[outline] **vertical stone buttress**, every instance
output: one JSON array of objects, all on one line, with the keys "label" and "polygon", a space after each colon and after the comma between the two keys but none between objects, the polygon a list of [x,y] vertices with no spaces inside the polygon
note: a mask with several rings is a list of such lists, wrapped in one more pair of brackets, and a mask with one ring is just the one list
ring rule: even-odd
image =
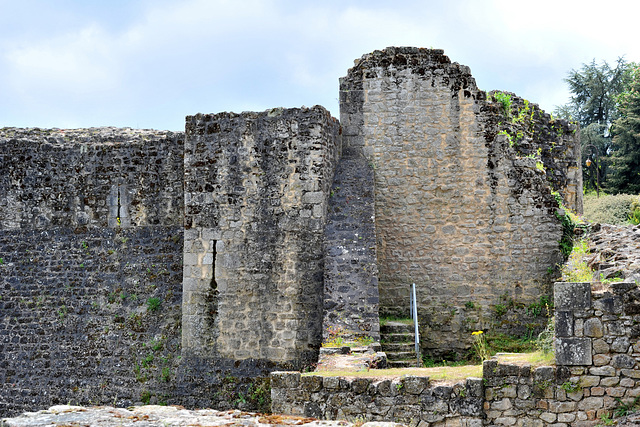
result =
[{"label": "vertical stone buttress", "polygon": [[241,360],[250,358],[282,363],[296,363],[315,359],[321,341],[323,265],[322,245],[329,190],[339,150],[338,124],[324,108],[316,107],[309,109],[275,109],[261,113],[198,115],[187,117],[185,156],[185,221],[183,319],[183,351],[205,357]]},{"label": "vertical stone buttress", "polygon": [[555,217],[555,206],[543,174],[527,159],[519,159],[504,137],[497,135],[495,115],[486,101],[486,94],[478,89],[468,68],[452,62],[439,50],[411,48],[390,48],[363,56],[341,81],[340,94],[344,146],[360,149],[372,165],[375,175],[375,210],[381,313],[386,314],[409,314],[409,284],[417,284],[424,350],[432,354],[463,350],[468,347],[472,330],[487,329],[491,321],[492,307],[505,294],[523,301],[532,301],[550,291],[548,269],[560,261],[558,246],[562,228]]}]

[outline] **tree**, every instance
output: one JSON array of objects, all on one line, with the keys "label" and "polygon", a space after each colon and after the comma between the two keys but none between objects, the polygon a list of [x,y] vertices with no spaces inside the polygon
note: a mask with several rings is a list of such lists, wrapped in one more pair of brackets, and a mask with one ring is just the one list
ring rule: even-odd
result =
[{"label": "tree", "polygon": [[570,103],[563,107],[563,112],[572,114],[572,118],[578,122],[583,129],[594,122],[605,127],[606,132],[614,120],[618,118],[616,103],[616,98],[624,89],[625,85],[629,78],[629,71],[630,65],[621,56],[616,62],[615,68],[611,66],[604,60],[599,66],[594,59],[590,64],[583,64],[581,70],[571,70],[566,81],[572,94]]},{"label": "tree", "polygon": [[613,140],[612,157],[612,165],[613,173],[611,177],[611,186],[618,192],[632,194],[640,194],[640,66],[635,65],[629,73],[630,78],[626,90],[617,97],[619,117],[612,127]]},{"label": "tree", "polygon": [[[613,150],[613,142],[611,132],[611,127],[614,121],[620,117],[617,102],[618,97],[628,85],[634,64],[626,62],[621,56],[612,67],[605,61],[599,64],[594,60],[589,64],[583,64],[580,70],[571,70],[565,80],[569,86],[572,95],[569,103],[563,106],[557,107],[554,112],[559,117],[577,121],[581,128],[582,160],[585,187],[595,189],[598,181],[602,184],[607,182],[611,164],[611,157]],[[591,160],[590,166],[586,166],[587,159]]]}]

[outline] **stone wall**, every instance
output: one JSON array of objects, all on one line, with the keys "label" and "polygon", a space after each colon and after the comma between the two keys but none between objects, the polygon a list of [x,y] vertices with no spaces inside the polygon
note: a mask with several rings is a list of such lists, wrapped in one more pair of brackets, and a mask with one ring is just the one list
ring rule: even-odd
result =
[{"label": "stone wall", "polygon": [[284,413],[333,419],[337,418],[410,422],[415,426],[420,419],[428,425],[448,425],[455,420],[458,425],[472,425],[476,422],[486,425],[575,426],[592,427],[613,416],[614,411],[633,407],[640,395],[640,291],[635,283],[611,283],[607,289],[592,290],[591,283],[560,283],[555,283],[555,346],[556,366],[533,367],[528,364],[501,364],[496,359],[483,362],[483,380],[468,379],[465,385],[441,386],[430,384],[428,378],[406,377],[382,381],[369,378],[350,379],[335,377],[301,376],[295,373],[272,373],[272,390],[273,408]]},{"label": "stone wall", "polygon": [[555,191],[562,195],[564,206],[580,214],[583,210],[582,199],[582,182],[580,133],[577,125],[562,119],[553,119],[551,115],[540,109],[538,105],[508,92],[500,92],[509,97],[511,104],[507,109],[492,96],[488,96],[496,129],[507,135],[512,148],[519,157],[532,157],[541,162],[540,169],[544,170],[547,183]]},{"label": "stone wall", "polygon": [[166,401],[177,371],[180,348],[180,316],[182,288],[182,134],[105,128],[65,131],[57,130],[3,129],[0,133],[0,288],[0,412],[4,415],[71,401],[84,404],[116,404],[125,406],[145,400]]},{"label": "stone wall", "polygon": [[182,226],[183,208],[183,133],[107,128],[66,130],[52,129],[47,130],[4,128],[0,132],[0,229],[39,229],[51,227],[120,227],[156,225],[165,226]]},{"label": "stone wall", "polygon": [[185,220],[183,330],[183,348],[185,352],[204,357],[240,360],[249,358],[299,366],[316,361],[321,339],[323,293],[323,241],[329,191],[340,149],[338,123],[321,106],[308,109],[276,109],[261,113],[199,115],[187,117],[185,155]]},{"label": "stone wall", "polygon": [[325,377],[315,375],[303,376],[299,373],[287,372],[275,372],[271,374],[272,410],[278,413],[332,420],[342,419],[350,421],[393,421],[410,425],[460,425],[472,427],[482,427],[483,384],[481,379],[471,379],[452,385],[443,385],[431,384],[428,377],[406,376],[392,380],[388,379]]},{"label": "stone wall", "polygon": [[358,150],[348,148],[343,150],[342,156],[338,164],[330,193],[327,225],[325,229],[324,274],[324,308],[323,337],[327,339],[336,338],[369,337],[376,341],[380,341],[379,309],[379,298],[377,272],[373,169],[366,159]]},{"label": "stone wall", "polygon": [[[528,305],[551,291],[552,271],[561,260],[558,247],[562,229],[555,215],[557,204],[551,195],[545,171],[537,169],[535,159],[522,157],[499,131],[497,105],[486,100],[486,94],[478,89],[467,67],[452,62],[439,50],[408,48],[390,48],[363,56],[340,82],[341,117],[345,145],[359,149],[374,167],[377,247],[381,314],[407,315],[409,307],[409,284],[417,284],[423,349],[428,354],[439,356],[464,352],[469,347],[472,330],[492,328],[493,307],[503,295]],[[571,156],[571,152],[554,152],[554,156]]]}]

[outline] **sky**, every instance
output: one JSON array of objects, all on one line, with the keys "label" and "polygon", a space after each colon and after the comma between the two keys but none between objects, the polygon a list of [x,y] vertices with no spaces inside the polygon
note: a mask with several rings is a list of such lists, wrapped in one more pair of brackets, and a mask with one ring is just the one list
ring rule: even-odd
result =
[{"label": "sky", "polygon": [[338,81],[361,55],[390,46],[411,46],[443,49],[452,61],[469,66],[480,90],[506,90],[530,100],[549,112],[570,100],[565,78],[568,72],[594,60],[612,63],[622,55],[629,61],[640,61],[637,27],[640,2],[610,0],[606,2],[555,0],[425,0],[421,1],[339,0],[0,0],[0,127],[70,128],[104,126],[183,131],[185,116],[200,113],[262,111],[271,108],[322,105],[339,118]]}]

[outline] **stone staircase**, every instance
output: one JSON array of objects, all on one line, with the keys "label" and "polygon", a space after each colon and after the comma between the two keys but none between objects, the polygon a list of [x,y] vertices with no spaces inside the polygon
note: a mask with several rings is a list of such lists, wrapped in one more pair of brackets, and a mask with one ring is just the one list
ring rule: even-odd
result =
[{"label": "stone staircase", "polygon": [[415,337],[413,324],[396,321],[389,321],[380,327],[382,351],[386,352],[388,368],[415,367],[419,367],[420,365],[417,360],[414,341]]}]

